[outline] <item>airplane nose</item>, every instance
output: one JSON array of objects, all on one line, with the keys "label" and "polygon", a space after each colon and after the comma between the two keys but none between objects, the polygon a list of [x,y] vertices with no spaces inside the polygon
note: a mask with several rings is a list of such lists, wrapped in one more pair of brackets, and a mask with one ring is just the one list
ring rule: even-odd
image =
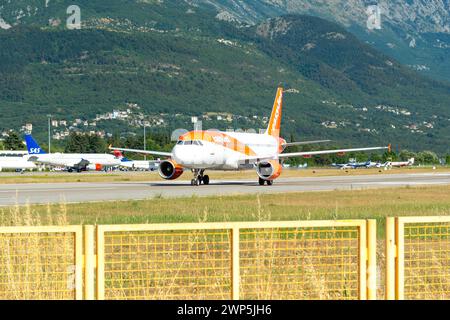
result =
[{"label": "airplane nose", "polygon": [[172,150],[172,154],[175,161],[179,163],[180,150],[178,146],[174,146]]},{"label": "airplane nose", "polygon": [[173,157],[173,158],[177,163],[181,164],[185,164],[189,162],[188,155],[182,146],[175,146],[172,151]]}]

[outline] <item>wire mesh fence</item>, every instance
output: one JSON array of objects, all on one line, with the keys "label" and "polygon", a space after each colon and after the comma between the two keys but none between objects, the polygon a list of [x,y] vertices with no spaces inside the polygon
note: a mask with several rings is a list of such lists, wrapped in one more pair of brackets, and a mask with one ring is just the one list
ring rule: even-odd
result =
[{"label": "wire mesh fence", "polygon": [[109,232],[105,234],[104,245],[104,295],[106,299],[230,299],[230,262],[230,235],[228,230],[188,230],[172,231],[161,231],[129,232]]},{"label": "wire mesh fence", "polygon": [[403,242],[404,248],[404,299],[450,299],[450,220],[449,222],[427,223],[408,223],[404,224],[404,238]]},{"label": "wire mesh fence", "polygon": [[427,299],[450,299],[450,217],[440,216],[438,217],[409,217],[387,218],[386,229],[386,298],[391,299]]},{"label": "wire mesh fence", "polygon": [[98,295],[100,299],[274,299],[357,299],[366,297],[366,220],[357,220],[344,222],[334,221],[300,222],[189,224],[167,225],[97,226],[97,255],[99,264],[97,269]]},{"label": "wire mesh fence", "polygon": [[81,227],[5,227],[0,229],[0,299],[31,299],[35,300],[42,299],[80,299],[82,294],[81,289],[81,265],[82,261],[81,252]]},{"label": "wire mesh fence", "polygon": [[241,231],[241,296],[245,299],[359,299],[359,227],[298,228],[250,230],[246,229]]}]

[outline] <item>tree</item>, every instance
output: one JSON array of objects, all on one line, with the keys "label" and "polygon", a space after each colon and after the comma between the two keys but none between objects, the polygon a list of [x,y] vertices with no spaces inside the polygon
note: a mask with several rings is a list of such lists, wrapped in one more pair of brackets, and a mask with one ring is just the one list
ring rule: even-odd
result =
[{"label": "tree", "polygon": [[449,165],[450,165],[450,154],[448,154],[445,159],[446,159],[446,164]]},{"label": "tree", "polygon": [[413,152],[411,152],[407,150],[402,150],[399,155],[400,160],[403,161],[407,161],[412,158],[416,158],[417,156],[417,154]]},{"label": "tree", "polygon": [[390,161],[397,161],[398,159],[398,157],[396,153],[392,151],[391,152],[387,151],[383,154],[382,160],[383,158],[383,162]]},{"label": "tree", "polygon": [[5,149],[10,150],[20,150],[24,149],[24,145],[22,140],[21,140],[19,136],[15,131],[11,131],[6,139],[5,138],[4,145]]},{"label": "tree", "polygon": [[422,151],[424,152],[419,152],[417,155],[417,157],[420,163],[427,164],[437,164],[439,163],[439,159],[435,152],[429,151]]},{"label": "tree", "polygon": [[86,152],[87,148],[88,142],[85,135],[81,135],[76,133],[71,133],[68,138],[67,141],[66,146],[64,151],[67,153],[82,153]]},{"label": "tree", "polygon": [[105,141],[98,136],[96,135],[88,135],[87,138],[87,153],[104,153],[107,151],[107,147]]}]

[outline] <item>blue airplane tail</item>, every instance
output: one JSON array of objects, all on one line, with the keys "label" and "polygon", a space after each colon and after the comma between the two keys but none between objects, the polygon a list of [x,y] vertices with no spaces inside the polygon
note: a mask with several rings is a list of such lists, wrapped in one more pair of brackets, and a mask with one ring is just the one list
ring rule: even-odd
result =
[{"label": "blue airplane tail", "polygon": [[39,145],[30,134],[26,134],[25,137],[27,148],[29,154],[45,154],[46,152],[42,150],[42,149]]}]

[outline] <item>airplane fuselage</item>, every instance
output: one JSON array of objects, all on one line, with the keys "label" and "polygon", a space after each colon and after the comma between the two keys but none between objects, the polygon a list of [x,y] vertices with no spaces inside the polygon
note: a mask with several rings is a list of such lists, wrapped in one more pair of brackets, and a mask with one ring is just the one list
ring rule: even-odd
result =
[{"label": "airplane fuselage", "polygon": [[55,153],[50,154],[38,154],[30,156],[30,160],[38,163],[56,166],[61,166],[72,167],[76,168],[80,164],[84,164],[81,166],[85,167],[89,164],[104,166],[116,166],[120,165],[120,160],[113,155],[105,154],[73,154]]},{"label": "airplane fuselage", "polygon": [[[283,140],[266,134],[242,133],[230,132],[208,131],[192,131],[180,137],[177,143],[172,150],[173,158],[178,164],[186,168],[193,169],[230,170],[248,169],[253,168],[253,164],[257,162],[257,158],[270,158],[277,159],[277,156],[280,151],[280,146]],[[256,160],[244,160],[248,157],[254,157]]]},{"label": "airplane fuselage", "polygon": [[8,169],[9,170],[31,170],[37,168],[37,166],[32,162],[28,161],[28,156],[20,156],[16,157],[1,157],[0,160],[0,171]]}]

